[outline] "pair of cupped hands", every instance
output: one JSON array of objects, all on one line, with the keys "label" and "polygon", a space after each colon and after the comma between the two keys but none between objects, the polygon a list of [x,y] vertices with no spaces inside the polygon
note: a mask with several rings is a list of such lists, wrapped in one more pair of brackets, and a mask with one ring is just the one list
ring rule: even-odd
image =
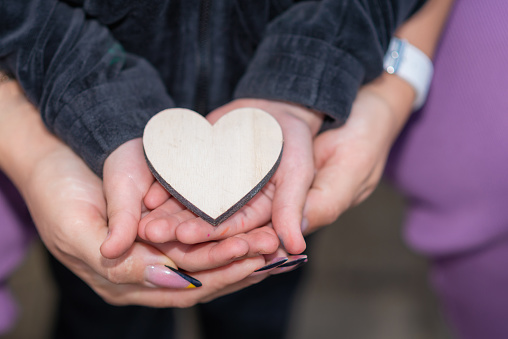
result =
[{"label": "pair of cupped hands", "polygon": [[[389,104],[377,93],[366,88],[360,91],[347,123],[341,127],[318,134],[324,116],[294,104],[256,99],[236,100],[210,113],[206,118],[212,123],[231,110],[242,107],[260,108],[272,114],[281,125],[284,137],[284,151],[279,168],[266,186],[242,208],[219,226],[212,226],[182,206],[157,183],[149,170],[144,158],[141,138],[124,143],[108,157],[104,166],[104,181],[100,180],[70,149],[46,131],[37,111],[25,98],[15,82],[3,83],[0,93],[2,117],[17,133],[16,138],[21,138],[21,145],[34,155],[22,163],[30,162],[30,168],[20,171],[4,165],[3,169],[17,185],[29,208],[43,242],[55,257],[82,279],[106,301],[116,305],[133,304],[160,307],[186,307],[230,293],[258,282],[270,275],[290,271],[294,266],[263,269],[275,263],[301,262],[304,256],[299,256],[305,249],[304,235],[332,222],[346,209],[359,203],[371,193],[380,179],[390,147],[400,128]],[[202,287],[189,289],[197,284],[175,283],[175,268],[200,281]]]}]

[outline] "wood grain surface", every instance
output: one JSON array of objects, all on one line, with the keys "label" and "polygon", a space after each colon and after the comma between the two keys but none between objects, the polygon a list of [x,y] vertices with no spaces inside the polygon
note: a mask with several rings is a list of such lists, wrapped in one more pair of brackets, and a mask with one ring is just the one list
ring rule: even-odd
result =
[{"label": "wood grain surface", "polygon": [[191,110],[176,108],[162,111],[153,117],[146,125],[143,138],[144,151],[149,166],[157,180],[179,201],[196,214],[213,225],[217,225],[229,217],[246,203],[266,184],[277,168],[282,154],[283,142],[282,130],[276,120],[266,112],[253,108],[244,108],[231,111],[218,120],[213,126],[202,116]]}]

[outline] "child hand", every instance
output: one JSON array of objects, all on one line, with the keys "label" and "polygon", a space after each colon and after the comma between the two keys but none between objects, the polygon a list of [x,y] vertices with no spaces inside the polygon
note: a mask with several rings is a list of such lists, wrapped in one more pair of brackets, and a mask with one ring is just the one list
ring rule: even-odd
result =
[{"label": "child hand", "polygon": [[103,187],[107,205],[107,212],[109,229],[107,237],[101,247],[101,254],[108,259],[114,259],[125,253],[133,244],[137,236],[138,225],[143,213],[148,211],[143,203],[143,199],[155,180],[148,167],[144,157],[141,137],[124,143],[113,152],[106,160],[104,167]]},{"label": "child hand", "polygon": [[[212,124],[229,111],[243,107],[254,107],[262,109],[273,115],[282,127],[284,138],[284,149],[280,165],[278,169],[268,184],[250,202],[222,224],[217,227],[210,225],[187,210],[174,214],[171,207],[167,204],[162,210],[156,209],[143,219],[140,225],[139,233],[141,237],[154,242],[163,242],[177,239],[182,242],[190,244],[226,238],[238,233],[242,233],[266,223],[271,219],[275,230],[289,253],[301,253],[305,248],[305,242],[301,231],[303,219],[302,215],[306,197],[314,176],[314,169],[312,149],[312,139],[319,129],[322,122],[321,115],[293,104],[257,99],[238,99],[212,112],[207,118]],[[153,208],[162,203],[169,195],[163,192],[161,188],[155,185],[145,199],[145,203]]]}]

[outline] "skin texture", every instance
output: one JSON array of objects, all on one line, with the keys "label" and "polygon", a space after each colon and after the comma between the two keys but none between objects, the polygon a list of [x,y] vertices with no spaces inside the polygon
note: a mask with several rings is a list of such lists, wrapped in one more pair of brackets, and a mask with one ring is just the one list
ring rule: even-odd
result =
[{"label": "skin texture", "polygon": [[[391,144],[407,119],[414,94],[408,84],[393,76],[384,75],[380,80],[362,89],[353,107],[350,120],[343,127],[323,133],[310,142],[319,128],[321,116],[313,111],[301,112],[302,108],[283,103],[259,102],[260,106],[274,115],[288,133],[295,133],[295,148],[303,152],[302,160],[286,161],[282,169],[297,176],[275,177],[256,198],[213,232],[173,200],[146,174],[150,171],[140,163],[139,140],[127,143],[115,151],[106,162],[104,176],[108,183],[103,185],[74,154],[46,131],[37,112],[28,102],[14,82],[0,83],[0,167],[20,189],[34,217],[40,234],[48,249],[63,263],[79,276],[107,301],[114,304],[185,307],[223,295],[260,281],[273,271],[259,275],[249,276],[275,257],[288,255],[282,248],[276,249],[278,242],[269,223],[273,209],[274,228],[290,253],[300,253],[305,247],[300,228],[303,224],[306,234],[334,220],[347,208],[365,199],[377,184]],[[147,265],[166,265],[175,266],[181,265],[190,271],[203,270],[192,274],[204,284],[198,289],[179,291],[155,288],[144,281],[144,272]],[[235,242],[218,251],[218,247],[198,247],[193,255],[187,256],[192,247],[175,248],[163,242],[166,232],[159,232],[147,223],[165,219],[170,220],[166,227],[170,236],[192,245],[207,240],[230,238]],[[422,29],[421,23],[430,24],[425,19],[400,34],[419,47],[411,38],[431,31]],[[139,236],[162,244],[152,246],[135,240],[140,219]],[[123,205],[116,198],[124,194],[134,196]],[[122,160],[131,156],[138,160],[133,167]],[[220,108],[209,117],[212,121],[223,114]],[[212,253],[222,251],[233,248],[224,258]],[[444,22],[443,16],[430,16],[426,14],[427,18]],[[107,217],[110,221],[108,242],[102,244],[108,233]],[[255,102],[234,102],[230,105],[253,104]],[[282,198],[285,194],[291,195],[290,203]],[[258,243],[271,243],[262,250]],[[432,0],[434,10],[443,10]],[[107,212],[105,196],[111,208]],[[145,211],[156,209],[146,217]],[[203,250],[205,255],[197,255],[198,250]],[[205,258],[200,261],[185,258]],[[253,229],[265,224],[267,228]],[[194,235],[186,229],[197,231]]]},{"label": "skin texture", "polygon": [[[274,231],[269,227],[257,229],[248,235],[243,234],[223,241],[194,246],[162,245],[158,249],[146,243],[136,242],[122,255],[115,259],[107,259],[100,255],[99,249],[108,231],[106,205],[101,182],[72,151],[47,132],[36,109],[28,102],[15,82],[0,83],[0,167],[20,189],[34,219],[39,233],[46,246],[54,256],[82,279],[103,298],[108,302],[117,305],[134,304],[161,307],[185,307],[229,293],[260,281],[268,276],[269,272],[250,278],[251,273],[267,264],[261,253],[250,252],[249,240],[266,244],[271,254],[278,248],[278,240]],[[145,281],[145,268],[152,265],[165,265],[176,267],[180,264],[190,270],[201,270],[194,277],[204,283],[201,288],[189,290],[176,290],[156,287]],[[171,254],[174,260],[169,259],[164,253]],[[16,144],[15,153],[10,145]]]},{"label": "skin texture", "polygon": [[[290,140],[295,147],[288,151],[280,172],[262,192],[267,199],[258,195],[257,199],[267,202],[263,204],[252,203],[240,212],[246,219],[233,216],[234,224],[215,228],[210,226],[189,214],[172,220],[171,213],[162,202],[170,196],[155,185],[144,201],[153,208],[159,207],[141,221],[139,235],[157,242],[163,242],[175,238],[186,243],[205,242],[208,236],[214,239],[237,232],[246,226],[245,220],[250,220],[249,208],[253,206],[266,206],[272,201],[273,224],[287,251],[295,254],[304,247],[296,225],[300,225],[304,234],[308,234],[335,221],[347,209],[360,203],[368,197],[378,185],[391,147],[409,117],[415,94],[411,86],[395,75],[384,74],[359,91],[348,120],[342,127],[330,130],[316,136],[322,121],[321,115],[297,106],[282,103],[251,99],[239,100],[212,112],[208,118],[214,122],[229,109],[249,105],[267,110],[277,118],[284,131],[285,141]],[[430,57],[432,57],[453,1],[449,0],[444,1],[432,0],[397,31],[399,38],[407,39]],[[290,124],[293,116],[307,125],[311,134]],[[313,138],[312,150],[308,149],[308,137]],[[303,205],[301,197],[305,194],[306,198]],[[256,210],[264,214],[265,208]],[[314,164],[313,170],[308,166]],[[313,154],[313,161],[309,158]]]},{"label": "skin texture", "polygon": [[254,107],[263,109],[273,115],[282,127],[284,138],[284,150],[280,166],[266,187],[243,208],[228,220],[216,227],[210,225],[187,210],[175,212],[174,208],[177,203],[158,185],[154,185],[145,199],[145,203],[155,210],[146,216],[140,223],[139,235],[144,239],[159,243],[171,241],[176,239],[184,243],[193,244],[211,240],[224,239],[240,232],[244,232],[271,221],[275,230],[289,253],[298,254],[306,248],[301,230],[303,209],[306,197],[314,176],[312,145],[312,139],[319,129],[322,122],[321,115],[292,104],[256,99],[241,99],[232,102],[210,113],[207,118],[212,124],[229,111],[243,107]]},{"label": "skin texture", "polygon": [[[323,115],[293,104],[259,99],[238,99],[214,111],[206,118],[212,123],[231,110],[243,107],[257,107],[265,110],[276,118],[283,130],[285,146],[280,166],[267,188],[229,220],[217,227],[211,226],[188,211],[172,213],[165,207],[160,212],[157,208],[170,198],[161,189],[157,189],[141,156],[140,142],[127,142],[109,156],[104,167],[104,190],[106,194],[111,235],[100,249],[105,257],[114,258],[125,252],[136,238],[136,225],[140,224],[137,232],[141,238],[160,243],[176,240],[190,244],[225,238],[264,225],[271,219],[274,228],[288,253],[297,254],[303,252],[306,246],[302,231],[306,232],[331,223],[346,209],[359,203],[371,194],[380,180],[390,147],[410,114],[414,93],[410,86],[396,77],[383,74],[379,79],[361,90],[352,109],[353,118],[342,127],[328,131],[315,138],[323,119]],[[430,2],[397,32],[400,37],[412,41],[431,57],[451,6],[452,0],[440,1],[435,0]],[[143,201],[156,211],[141,221]],[[126,193],[131,198],[125,199]]]},{"label": "skin texture", "polygon": [[[303,231],[307,234],[334,221],[347,209],[360,203],[370,195],[379,182],[391,147],[412,112],[412,105],[415,95],[413,88],[398,76],[385,73],[376,80],[363,87],[355,100],[350,117],[344,126],[321,134],[314,140],[314,148],[316,171],[316,177],[309,192],[304,214],[309,226]],[[396,33],[399,38],[407,40],[432,58],[447,18],[453,4],[453,0],[431,0],[405,24],[400,27]]]},{"label": "skin texture", "polygon": [[[237,232],[246,226],[245,221],[254,213],[266,213],[267,220],[273,212],[273,223],[278,235],[286,234],[283,240],[286,251],[297,254],[287,247],[299,243],[303,226],[305,235],[336,220],[342,212],[364,200],[376,187],[381,177],[390,147],[406,121],[414,95],[412,89],[403,81],[398,78],[385,75],[379,79],[361,89],[353,106],[350,117],[344,126],[324,132],[312,139],[320,124],[320,120],[313,125],[294,115],[286,114],[284,110],[286,103],[258,102],[261,107],[280,104],[281,113],[271,113],[279,119],[293,120],[295,127],[286,122],[287,130],[292,130],[285,135],[285,140],[294,136],[294,149],[285,150],[287,163],[281,162],[280,168],[267,186],[250,203],[231,218],[232,222],[214,227],[196,217],[188,209],[174,214],[176,202],[162,187],[154,185],[145,200],[146,204],[155,209],[141,220],[139,235],[143,238],[162,243],[176,238],[180,241],[193,244],[213,239],[221,239]],[[383,96],[394,89],[403,95],[408,110],[394,110],[389,103]],[[211,114],[210,121],[215,121],[231,107],[227,106]],[[247,100],[229,105],[236,108],[240,105],[256,105],[252,101]],[[277,229],[277,222],[282,219],[289,220]],[[280,185],[278,200],[275,185]],[[316,118],[320,117],[314,113],[306,111]],[[260,206],[264,207],[254,211],[250,210]]]}]

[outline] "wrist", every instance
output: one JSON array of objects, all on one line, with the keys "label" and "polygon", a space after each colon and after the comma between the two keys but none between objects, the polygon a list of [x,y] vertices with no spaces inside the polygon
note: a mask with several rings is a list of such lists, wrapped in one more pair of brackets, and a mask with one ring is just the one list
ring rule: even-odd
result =
[{"label": "wrist", "polygon": [[385,112],[390,115],[390,123],[396,133],[398,133],[403,127],[412,113],[412,106],[414,101],[415,95],[413,88],[407,82],[400,78],[388,74],[384,74],[378,78],[365,86],[359,91],[369,93],[375,96],[380,104],[386,106]]}]

